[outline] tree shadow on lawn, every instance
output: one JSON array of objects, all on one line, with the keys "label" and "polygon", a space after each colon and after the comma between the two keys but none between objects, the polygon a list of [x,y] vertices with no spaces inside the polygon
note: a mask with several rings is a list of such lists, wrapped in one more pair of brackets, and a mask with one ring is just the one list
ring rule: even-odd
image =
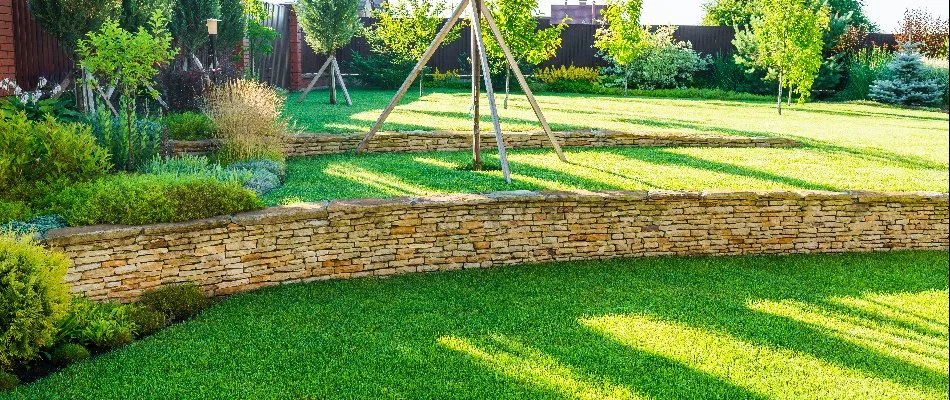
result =
[{"label": "tree shadow on lawn", "polygon": [[[873,293],[903,297],[936,290],[945,304],[948,264],[946,252],[897,252],[893,253],[797,256],[662,258],[552,264],[366,280],[338,281],[273,288],[229,298],[193,320],[92,362],[82,363],[27,388],[28,393],[82,394],[90,398],[129,397],[152,390],[167,396],[186,396],[204,387],[219,396],[271,397],[276,389],[287,397],[512,398],[769,398],[787,396],[781,390],[803,388],[819,398],[861,397],[861,389],[875,396],[909,394],[937,398],[947,395],[948,375],[901,359],[892,349],[857,343],[831,329],[750,307],[755,302],[822,304],[833,298],[863,298]],[[947,350],[946,331],[928,336]],[[903,311],[913,312],[915,307],[888,302]],[[861,318],[864,312],[844,309],[849,317]],[[903,319],[877,315],[889,323]],[[888,326],[872,326],[872,330],[884,332]]]},{"label": "tree shadow on lawn", "polygon": [[797,135],[785,134],[776,134],[769,132],[741,130],[716,126],[702,125],[687,121],[671,119],[654,120],[625,118],[620,121],[630,124],[666,128],[676,128],[747,137],[777,137],[794,140],[802,143],[804,148],[813,149],[826,152],[844,154],[871,161],[894,164],[913,169],[934,169],[941,170],[946,169],[947,165],[921,157],[899,154],[884,150],[871,148],[858,148],[841,146],[828,142]]}]

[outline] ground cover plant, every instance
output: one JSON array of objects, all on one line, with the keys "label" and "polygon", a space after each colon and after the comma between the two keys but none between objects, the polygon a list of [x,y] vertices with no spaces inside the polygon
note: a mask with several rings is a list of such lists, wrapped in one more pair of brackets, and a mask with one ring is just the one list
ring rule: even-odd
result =
[{"label": "ground cover plant", "polygon": [[947,397],[948,258],[946,252],[899,252],[870,254],[646,259],[579,262],[321,283],[288,286],[229,297],[192,320],[88,362],[84,362],[0,397],[25,399],[55,396],[78,399],[170,397],[185,398],[435,398],[551,398],[674,399],[703,393],[705,398],[934,399]]}]

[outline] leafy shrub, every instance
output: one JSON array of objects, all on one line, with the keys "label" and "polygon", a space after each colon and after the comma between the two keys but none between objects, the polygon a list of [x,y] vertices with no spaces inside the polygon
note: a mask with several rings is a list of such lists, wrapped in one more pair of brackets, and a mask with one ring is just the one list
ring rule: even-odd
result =
[{"label": "leafy shrub", "polygon": [[219,160],[226,162],[262,158],[284,160],[283,136],[292,133],[288,122],[282,115],[285,98],[272,87],[252,80],[239,79],[214,87],[206,93],[206,102],[207,112],[217,127],[217,136],[222,142],[218,155]]},{"label": "leafy shrub", "polygon": [[57,365],[64,366],[89,359],[91,355],[88,349],[81,344],[73,343],[64,343],[57,346],[53,351],[51,355],[51,361]]},{"label": "leafy shrub", "polygon": [[[169,107],[170,112],[174,113],[189,112],[200,112],[202,105],[202,101],[205,85],[204,77],[201,71],[193,69],[188,71],[184,71],[178,68],[164,68],[159,74],[156,79],[160,90],[165,94],[165,100]],[[188,55],[180,56],[178,57],[185,57]]]},{"label": "leafy shrub", "polygon": [[210,178],[224,182],[235,182],[243,184],[249,180],[252,175],[250,171],[230,168],[226,169],[215,163],[213,163],[205,156],[184,155],[171,158],[163,158],[159,156],[155,157],[141,169],[143,173],[159,175],[170,175],[178,177],[203,177]]},{"label": "leafy shrub", "polygon": [[141,305],[136,305],[131,312],[131,318],[137,328],[136,334],[139,336],[146,336],[158,331],[168,325],[168,320],[164,313],[152,309]]},{"label": "leafy shrub", "polygon": [[108,153],[97,145],[88,127],[77,124],[60,124],[50,117],[38,122],[29,121],[25,113],[19,113],[13,117],[0,119],[0,198],[11,200],[27,200],[39,196],[51,186],[61,186],[68,182],[84,181],[103,175],[109,168]]},{"label": "leafy shrub", "polygon": [[262,196],[282,186],[286,175],[286,165],[284,162],[271,160],[250,160],[248,161],[235,163],[228,166],[228,170],[246,174],[250,174],[250,178],[244,183],[244,187],[255,192],[258,196]]},{"label": "leafy shrub", "polygon": [[213,122],[207,115],[191,112],[184,112],[186,113],[170,114],[162,119],[162,123],[166,126],[168,137],[174,140],[203,140],[212,138],[215,133],[215,127]]},{"label": "leafy shrub", "polygon": [[[681,41],[677,42],[673,36],[676,30],[675,26],[665,26],[657,29],[646,36],[645,50],[633,62],[629,82],[633,87],[644,89],[681,88],[692,82],[694,74],[705,69],[709,63],[709,57],[704,57],[692,49],[691,43]],[[623,86],[626,75],[626,69],[614,64],[604,70],[610,78],[608,82],[608,86]]]},{"label": "leafy shrub", "polygon": [[7,391],[11,390],[17,387],[19,383],[19,379],[14,375],[0,370],[0,392]]},{"label": "leafy shrub", "polygon": [[21,201],[9,201],[0,200],[0,224],[5,224],[11,221],[23,220],[27,218],[31,215],[31,209],[27,204]]},{"label": "leafy shrub", "polygon": [[117,175],[91,182],[72,186],[60,193],[52,202],[52,207],[60,212],[70,226],[101,224],[115,224],[136,225],[169,222],[177,222],[230,214],[261,208],[263,205],[254,193],[244,188],[238,182],[224,182],[208,177],[164,175]]},{"label": "leafy shrub", "polygon": [[926,79],[937,82],[938,87],[942,88],[942,92],[940,98],[936,104],[943,109],[948,109],[948,96],[950,96],[950,68],[948,68],[948,60],[923,59],[924,69],[924,75]]},{"label": "leafy shrub", "polygon": [[0,307],[0,371],[6,370],[13,365],[34,359],[38,354],[39,350],[52,344],[56,328],[56,323],[66,312],[69,302],[68,287],[63,280],[70,261],[62,254],[49,251],[25,238],[20,238],[7,234],[0,234]]},{"label": "leafy shrub", "polygon": [[402,84],[414,67],[414,63],[404,62],[397,61],[395,58],[381,55],[375,53],[365,56],[353,52],[349,67],[350,70],[357,74],[357,83],[363,87],[377,89],[396,89]]},{"label": "leafy shrub", "polygon": [[134,131],[130,133],[124,120],[126,117],[113,118],[109,112],[100,108],[97,114],[93,115],[89,122],[92,127],[92,132],[100,146],[107,149],[112,156],[111,160],[114,170],[133,171],[160,153],[162,137],[162,126],[158,122],[146,119],[137,120],[133,125]]},{"label": "leafy shrub", "polygon": [[442,73],[437,67],[432,73],[428,75],[429,86],[436,88],[462,89],[471,88],[471,82],[462,79],[458,69],[448,70]]},{"label": "leafy shrub", "polygon": [[134,337],[136,327],[132,318],[132,310],[134,306],[117,303],[99,303],[90,301],[86,299],[75,299],[66,315],[58,322],[57,343],[73,343],[104,348],[111,348],[120,347],[131,342]]},{"label": "leafy shrub", "polygon": [[893,54],[882,46],[858,50],[851,58],[847,67],[847,79],[844,88],[836,95],[835,99],[847,101],[854,100],[865,100],[869,98],[870,88],[874,81],[882,77],[886,72],[887,65],[893,58]]},{"label": "leafy shrub", "polygon": [[11,221],[0,226],[0,233],[7,232],[20,235],[26,235],[39,234],[44,235],[47,231],[65,227],[66,225],[65,221],[58,215],[43,215],[29,218],[24,221]]},{"label": "leafy shrub", "polygon": [[911,106],[920,106],[935,105],[940,102],[946,89],[941,87],[940,82],[929,78],[922,62],[920,54],[916,53],[912,47],[896,55],[896,58],[887,65],[887,72],[884,78],[874,81],[871,87],[869,98],[884,103]]},{"label": "leafy shrub", "polygon": [[159,312],[165,315],[168,321],[178,321],[191,318],[203,309],[209,304],[209,299],[203,294],[198,286],[194,284],[185,284],[181,285],[172,285],[166,286],[150,291],[144,292],[139,302],[142,306]]},{"label": "leafy shrub", "polygon": [[71,102],[64,97],[59,97],[65,90],[63,86],[50,84],[45,78],[40,78],[34,91],[24,91],[14,79],[7,78],[0,81],[0,94],[5,93],[10,94],[4,97],[0,96],[0,118],[7,118],[15,116],[23,111],[31,121],[44,121],[48,114],[58,121],[64,123],[80,121],[82,114],[70,108]]},{"label": "leafy shrub", "polygon": [[694,86],[707,89],[716,89],[729,92],[740,92],[764,95],[769,95],[777,89],[777,84],[764,81],[765,73],[759,70],[749,70],[744,66],[737,63],[734,54],[717,54],[709,59],[709,63],[706,69],[697,73],[695,77],[696,81]]},{"label": "leafy shrub", "polygon": [[540,82],[544,85],[538,89],[545,91],[568,93],[599,93],[601,89],[600,83],[602,79],[600,73],[596,68],[584,67],[576,67],[572,65],[568,67],[563,66],[542,68],[536,71],[532,77]]}]

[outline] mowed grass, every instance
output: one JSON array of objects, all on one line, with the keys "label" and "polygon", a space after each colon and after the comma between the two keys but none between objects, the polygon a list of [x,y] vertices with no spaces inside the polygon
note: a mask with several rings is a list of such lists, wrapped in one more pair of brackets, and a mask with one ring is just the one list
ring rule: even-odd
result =
[{"label": "mowed grass", "polygon": [[[471,161],[468,152],[413,154],[342,155],[291,160],[287,185],[265,198],[271,204],[344,198],[414,196],[449,192],[479,192],[522,189],[579,189],[622,190],[645,189],[697,190],[714,189],[787,189],[911,191],[950,191],[950,142],[947,114],[863,104],[813,103],[792,106],[783,116],[777,116],[770,102],[575,95],[539,95],[539,100],[554,130],[601,129],[634,132],[666,132],[792,138],[805,144],[802,148],[780,149],[751,148],[735,149],[675,148],[566,149],[570,164],[559,163],[550,150],[509,150],[514,182],[509,185],[500,180],[501,172],[468,172],[458,170]],[[366,132],[393,94],[388,91],[354,91],[354,107],[326,105],[325,93],[315,92],[299,105],[292,96],[286,110],[306,132]],[[431,91],[421,98],[409,93],[385,126],[383,130],[470,130],[469,99],[463,91]],[[535,131],[539,129],[527,101],[515,94],[509,110],[500,110],[505,131]],[[488,161],[497,164],[497,157],[489,151]],[[481,127],[491,129],[488,116]]]},{"label": "mowed grass", "polygon": [[[805,142],[810,148],[850,153],[862,157],[875,157],[883,161],[912,162],[946,168],[950,157],[950,139],[948,135],[948,114],[940,112],[902,109],[878,105],[817,102],[791,106],[779,117],[771,102],[582,95],[578,94],[538,94],[538,102],[554,130],[598,129],[631,132],[666,132],[790,138]],[[367,132],[393,96],[393,91],[356,90],[352,94],[354,106],[328,105],[326,91],[313,92],[303,103],[296,103],[296,96],[291,93],[287,103],[287,115],[295,119],[302,130],[314,133]],[[470,130],[470,96],[467,92],[433,89],[420,99],[417,93],[407,94],[382,129],[391,131],[412,130]],[[512,94],[509,110],[501,109],[502,126],[505,131],[540,131],[533,112],[523,95]],[[483,101],[483,131],[492,129],[487,109],[487,101]]]},{"label": "mowed grass", "polygon": [[227,298],[194,319],[96,359],[77,364],[47,378],[0,395],[4,399],[120,399],[143,398],[232,399],[412,398],[572,399],[946,399],[948,395],[948,261],[947,252],[899,252],[895,253],[698,258],[660,258],[566,263],[304,284],[268,289]]},{"label": "mowed grass", "polygon": [[[912,191],[932,191],[947,192],[950,185],[947,169],[920,165],[912,162],[885,161],[839,152],[804,149],[617,148],[613,149],[568,149],[565,153],[571,163],[561,163],[550,150],[511,150],[509,154],[513,183],[506,184],[500,171],[470,172],[460,168],[470,163],[471,155],[467,152],[455,152],[416,154],[371,154],[362,156],[340,155],[293,159],[288,162],[288,176],[284,187],[265,195],[265,201],[272,205],[304,201],[319,201],[331,199],[419,196],[443,193],[549,189],[626,190],[670,189],[677,190],[733,189],[737,190],[776,189]],[[498,166],[497,153],[487,152],[485,161]]]}]

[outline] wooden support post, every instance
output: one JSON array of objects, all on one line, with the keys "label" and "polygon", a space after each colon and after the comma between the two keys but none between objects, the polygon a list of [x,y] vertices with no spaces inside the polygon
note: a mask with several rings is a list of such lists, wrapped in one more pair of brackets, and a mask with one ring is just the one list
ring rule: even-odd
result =
[{"label": "wooden support post", "polygon": [[309,93],[314,87],[325,71],[332,63],[332,57],[330,57],[321,67],[302,94],[297,98],[297,103],[301,103],[305,99]]},{"label": "wooden support post", "polygon": [[[478,43],[473,32],[471,35],[471,49],[470,56],[472,76],[472,103],[473,135],[472,139],[473,147],[473,170],[481,170],[483,166],[481,155],[480,111],[480,59]],[[478,21],[480,18],[478,14],[474,14],[471,21]]]},{"label": "wooden support post", "polygon": [[470,0],[462,0],[457,8],[425,52],[418,63],[399,89],[371,129],[357,147],[356,152],[358,154],[362,153],[368,145],[373,136],[380,130],[385,121],[405,94],[414,80],[425,67],[429,60],[441,44],[444,39],[452,29],[466,8],[469,4]]},{"label": "wooden support post", "polygon": [[339,84],[343,92],[347,105],[352,106],[352,102],[344,81],[342,75],[339,65],[335,57],[334,57],[332,62],[333,68]]},{"label": "wooden support post", "polygon": [[[472,23],[473,35],[475,36],[479,50],[482,69],[486,72],[484,75],[484,81],[493,123],[502,171],[507,183],[511,183],[510,170],[507,159],[506,151],[499,120],[492,82],[490,76],[490,68],[488,63],[487,54],[481,34],[480,24],[477,20]],[[473,15],[478,15],[477,8],[487,13],[482,5],[482,0],[472,0]]]},{"label": "wooden support post", "polygon": [[561,161],[567,162],[558,142],[545,118],[516,61],[501,34],[488,8],[481,2],[481,7],[484,17],[504,54],[521,87],[525,94],[546,134],[551,142],[554,149]]},{"label": "wooden support post", "polygon": [[332,55],[330,58],[331,63],[330,72],[329,91],[330,99],[329,101],[331,105],[337,104],[336,76],[336,71],[333,65],[332,61],[334,57]]}]

